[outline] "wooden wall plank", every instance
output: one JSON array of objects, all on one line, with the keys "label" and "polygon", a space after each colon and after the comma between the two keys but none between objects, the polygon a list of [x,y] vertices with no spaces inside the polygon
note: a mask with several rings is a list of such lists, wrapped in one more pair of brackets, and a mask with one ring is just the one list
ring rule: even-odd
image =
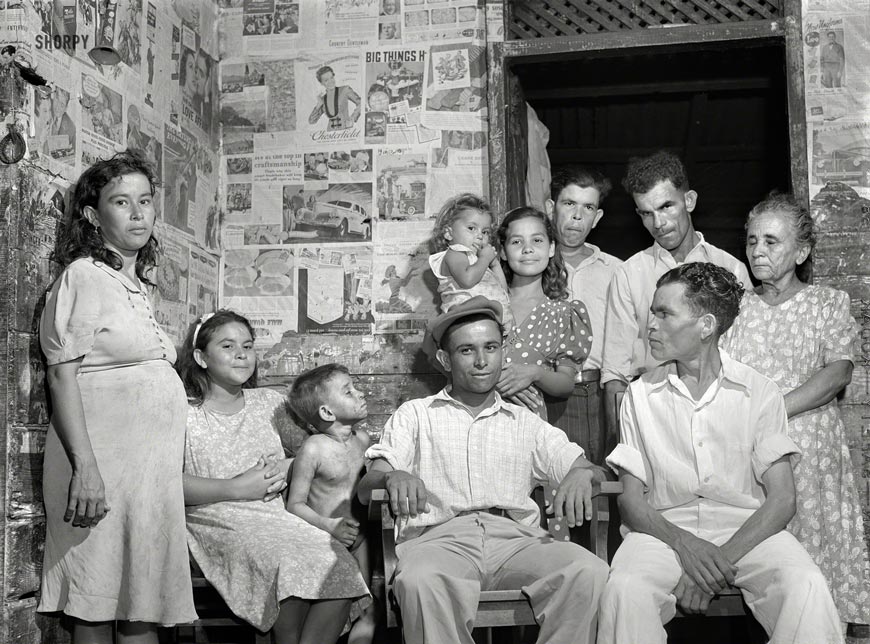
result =
[{"label": "wooden wall plank", "polygon": [[33,596],[22,600],[6,603],[4,617],[0,631],[0,641],[10,644],[65,644],[70,641],[70,633],[65,627],[64,620],[58,616],[50,616],[36,613],[37,600]]},{"label": "wooden wall plank", "polygon": [[870,276],[864,275],[833,275],[824,277],[824,284],[844,291],[849,294],[851,301],[851,308],[853,316],[860,322],[870,306]]},{"label": "wooden wall plank", "polygon": [[818,193],[814,196],[810,204],[810,212],[817,227],[822,231],[833,231],[844,232],[849,231],[860,232],[870,230],[870,199],[862,198],[852,187],[840,182],[833,182],[828,184]]},{"label": "wooden wall plank", "polygon": [[45,518],[33,518],[22,520],[11,520],[6,525],[6,539],[7,545],[5,565],[6,572],[5,599],[14,600],[34,594],[39,590],[45,540]]},{"label": "wooden wall plank", "polygon": [[509,43],[491,43],[487,45],[488,113],[488,150],[489,172],[489,201],[494,213],[504,212],[507,204],[507,168],[505,156],[506,136],[506,124],[505,113],[507,102],[505,91],[504,46]]},{"label": "wooden wall plank", "polygon": [[870,274],[870,231],[860,232],[836,232],[820,233],[813,256],[814,266],[814,274],[820,278],[836,275],[866,276]]},{"label": "wooden wall plank", "polygon": [[[864,447],[864,441],[866,436],[870,436],[870,410],[866,405],[860,404],[851,404],[840,401],[839,405],[840,411],[847,428],[847,440],[850,450],[853,454],[853,463],[856,471],[860,471],[863,466],[863,461],[855,459],[854,454],[856,451],[861,452]],[[868,469],[866,476],[870,479],[870,469]],[[867,457],[870,458],[870,449],[868,449]]]},{"label": "wooden wall plank", "polygon": [[687,49],[700,45],[708,46],[712,43],[724,41],[751,41],[756,44],[773,41],[783,36],[783,21],[773,20],[761,20],[751,22],[702,25],[683,25],[665,29],[650,29],[589,34],[578,36],[524,40],[514,40],[504,43],[504,54],[505,58],[523,57],[524,62],[539,62],[549,60],[564,60],[564,54],[586,53],[606,50],[617,50],[666,46],[679,46]]},{"label": "wooden wall plank", "polygon": [[47,425],[49,421],[49,414],[45,383],[45,366],[39,345],[38,335],[29,333],[13,333],[10,337],[11,350],[14,351],[14,359],[12,367],[13,381],[16,385],[15,408],[14,422],[19,425]]},{"label": "wooden wall plank", "polygon": [[841,404],[858,405],[863,405],[870,410],[870,365],[862,356],[856,356],[856,362],[853,371],[851,383],[847,386],[845,391],[840,398]]},{"label": "wooden wall plank", "polygon": [[45,429],[40,427],[32,428],[12,427],[9,432],[7,439],[8,448],[7,465],[8,496],[6,500],[6,513],[8,518],[16,520],[44,516],[42,488],[43,458],[46,434]]},{"label": "wooden wall plank", "polygon": [[791,178],[792,190],[800,203],[809,204],[806,107],[804,72],[803,47],[801,12],[801,2],[793,0],[785,0],[783,25],[785,38],[786,80],[790,149],[790,156],[792,167]]}]

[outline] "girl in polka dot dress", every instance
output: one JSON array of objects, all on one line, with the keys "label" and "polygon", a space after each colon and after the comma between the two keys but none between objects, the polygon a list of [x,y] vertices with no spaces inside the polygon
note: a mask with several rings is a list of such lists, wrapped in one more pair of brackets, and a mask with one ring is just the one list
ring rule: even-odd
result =
[{"label": "girl in polka dot dress", "polygon": [[497,389],[503,397],[522,403],[546,419],[546,409],[540,392],[556,398],[565,398],[572,392],[576,375],[589,352],[592,342],[591,327],[583,302],[567,300],[567,275],[555,246],[555,234],[550,221],[542,211],[529,207],[520,207],[506,214],[497,233],[501,244],[500,258],[509,285],[510,301],[517,325],[508,335],[505,363]]}]

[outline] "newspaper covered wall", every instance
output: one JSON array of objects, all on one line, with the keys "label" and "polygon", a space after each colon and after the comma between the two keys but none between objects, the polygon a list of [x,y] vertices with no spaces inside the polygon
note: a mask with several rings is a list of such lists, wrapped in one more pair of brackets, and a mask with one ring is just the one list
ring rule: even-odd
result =
[{"label": "newspaper covered wall", "polygon": [[159,216],[155,234],[164,250],[153,278],[157,286],[153,293],[156,317],[179,344],[189,323],[204,312],[214,310],[217,301],[219,270],[218,137],[217,7],[208,2],[148,0],[119,1],[113,18],[102,25],[101,34],[108,38],[122,61],[113,66],[95,64],[87,54],[94,45],[97,18],[93,1],[22,2],[10,0],[0,2],[0,48],[15,47],[14,60],[31,65],[46,81],[46,86],[19,85],[14,64],[4,58],[0,62],[0,83],[16,82],[12,101],[0,100],[0,120],[21,122],[29,147],[22,165],[46,176],[61,196],[88,166],[127,148],[138,150],[153,164],[161,184],[154,199]]},{"label": "newspaper covered wall", "polygon": [[861,197],[870,198],[870,0],[804,0],[803,28],[809,171],[809,181],[812,197],[829,183],[840,183],[850,187]]},{"label": "newspaper covered wall", "polygon": [[438,312],[434,281],[428,266],[429,242],[437,212],[446,199],[462,191],[487,195],[485,3],[462,0],[221,0],[220,4],[220,79],[223,150],[220,167],[223,198],[221,304],[239,310],[253,321],[262,375],[293,375],[321,362],[340,361],[356,373],[407,371],[413,362],[427,321]]}]

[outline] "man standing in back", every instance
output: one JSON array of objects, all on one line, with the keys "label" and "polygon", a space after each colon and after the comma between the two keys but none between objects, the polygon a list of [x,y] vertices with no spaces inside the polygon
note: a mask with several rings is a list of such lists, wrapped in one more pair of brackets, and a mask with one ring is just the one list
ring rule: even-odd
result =
[{"label": "man standing in back", "polygon": [[560,251],[568,274],[568,286],[571,299],[582,301],[588,313],[593,333],[592,347],[581,372],[577,374],[574,390],[567,400],[548,401],[548,414],[551,423],[565,431],[570,439],[585,447],[590,461],[600,465],[604,456],[604,423],[600,383],[608,284],[622,260],[585,241],[604,215],[601,203],[611,191],[611,182],[598,170],[582,167],[567,167],[555,172],[550,184],[551,198],[545,202],[545,207],[557,230]]},{"label": "man standing in back", "polygon": [[617,439],[617,410],[615,404],[616,394],[624,391],[630,381],[657,365],[658,361],[650,354],[647,339],[651,305],[658,278],[669,270],[685,263],[708,262],[730,270],[746,288],[751,288],[751,282],[745,265],[728,253],[705,241],[703,235],[694,229],[691,217],[699,195],[690,189],[685,167],[676,154],[663,150],[649,156],[630,159],[623,186],[635,201],[636,210],[644,226],[654,239],[652,246],[635,254],[618,267],[610,284],[605,321],[605,333],[601,381],[604,385],[608,448],[613,448]]}]

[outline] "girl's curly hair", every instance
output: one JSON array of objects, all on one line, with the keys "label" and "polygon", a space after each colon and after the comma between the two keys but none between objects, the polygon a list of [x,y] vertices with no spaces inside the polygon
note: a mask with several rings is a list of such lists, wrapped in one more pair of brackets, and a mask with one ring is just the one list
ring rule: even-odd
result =
[{"label": "girl's curly hair", "polygon": [[[54,254],[55,261],[65,266],[82,257],[91,257],[102,262],[116,270],[121,270],[123,263],[117,253],[105,247],[101,234],[84,214],[85,205],[97,209],[102,189],[117,177],[133,174],[142,174],[149,180],[152,196],[159,185],[153,166],[138,151],[127,150],[118,153],[109,159],[99,161],[83,172],[73,190],[64,224],[60,229]],[[137,277],[144,283],[153,284],[148,275],[157,262],[159,246],[153,232],[146,244],[139,250],[135,268]]]},{"label": "girl's curly hair", "polygon": [[489,203],[480,197],[471,193],[463,193],[446,201],[438,212],[430,241],[430,251],[434,253],[446,250],[450,244],[444,235],[445,229],[450,227],[465,210],[475,210],[492,215]]},{"label": "girl's curly hair", "polygon": [[[542,276],[542,287],[545,294],[550,300],[563,300],[568,299],[567,274],[561,255],[558,251],[549,260],[547,267]],[[555,230],[551,221],[543,212],[533,207],[523,206],[509,211],[504,217],[498,229],[497,234],[500,246],[504,249],[507,236],[508,228],[514,222],[527,218],[536,219],[542,222],[548,240],[553,244],[557,239]],[[513,273],[507,261],[502,260],[502,266],[509,285],[512,281]]]}]

